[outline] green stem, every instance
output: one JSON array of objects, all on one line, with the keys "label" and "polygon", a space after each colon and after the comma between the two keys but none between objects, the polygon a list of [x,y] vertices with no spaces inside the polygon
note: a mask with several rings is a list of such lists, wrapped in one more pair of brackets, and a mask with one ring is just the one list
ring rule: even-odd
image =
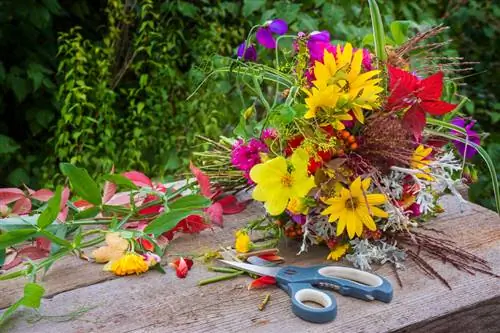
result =
[{"label": "green stem", "polygon": [[231,279],[236,277],[245,273],[244,271],[239,271],[237,272],[225,275],[222,275],[207,279],[201,280],[198,283],[199,286],[201,286],[212,283],[222,281]]},{"label": "green stem", "polygon": [[80,246],[81,249],[91,247],[96,245],[99,244],[105,240],[105,236],[100,236],[93,239],[83,243]]},{"label": "green stem", "polygon": [[210,271],[224,273],[234,273],[239,272],[241,271],[231,268],[223,267],[211,266],[207,268]]}]

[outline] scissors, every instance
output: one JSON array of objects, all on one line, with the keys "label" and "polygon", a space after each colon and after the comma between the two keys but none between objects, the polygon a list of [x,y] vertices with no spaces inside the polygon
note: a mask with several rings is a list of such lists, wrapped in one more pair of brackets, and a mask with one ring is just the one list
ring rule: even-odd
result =
[{"label": "scissors", "polygon": [[[266,267],[233,261],[219,260],[227,265],[262,276],[271,276],[276,278],[277,285],[291,296],[293,313],[304,320],[317,323],[324,323],[335,319],[337,311],[337,305],[334,296],[316,288],[321,288],[334,290],[345,296],[349,296],[368,301],[377,300],[388,303],[392,300],[393,292],[392,285],[387,279],[371,273],[348,267],[328,265],[323,265],[307,267],[288,266],[284,267]],[[311,302],[319,304],[322,308],[313,307],[304,302]]]}]

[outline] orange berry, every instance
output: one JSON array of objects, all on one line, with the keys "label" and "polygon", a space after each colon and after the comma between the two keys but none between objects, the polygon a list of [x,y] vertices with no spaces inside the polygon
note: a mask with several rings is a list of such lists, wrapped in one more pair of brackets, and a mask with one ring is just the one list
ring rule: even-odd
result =
[{"label": "orange berry", "polygon": [[358,148],[358,144],[355,142],[351,144],[350,147],[351,150],[356,150]]},{"label": "orange berry", "polygon": [[347,139],[350,135],[350,133],[348,131],[344,130],[343,129],[341,136],[342,134],[342,138]]},{"label": "orange berry", "polygon": [[291,238],[295,238],[297,234],[295,233],[297,232],[294,231],[290,232],[288,236]]}]

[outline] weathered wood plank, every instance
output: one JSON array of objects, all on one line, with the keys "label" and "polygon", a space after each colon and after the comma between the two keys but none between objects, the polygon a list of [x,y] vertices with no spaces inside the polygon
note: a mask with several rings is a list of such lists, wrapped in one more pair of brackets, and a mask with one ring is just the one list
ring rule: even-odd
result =
[{"label": "weathered wood plank", "polygon": [[[480,328],[496,327],[500,316],[498,301],[500,294],[500,280],[486,275],[471,276],[433,260],[435,269],[448,279],[454,290],[450,291],[436,280],[429,280],[411,263],[400,275],[405,285],[403,289],[398,288],[392,268],[383,266],[377,272],[388,277],[396,287],[393,303],[365,302],[336,295],[339,308],[337,320],[327,325],[308,324],[291,314],[289,297],[282,291],[276,288],[269,289],[272,300],[264,312],[256,310],[265,292],[258,291],[246,291],[246,285],[251,279],[243,277],[202,287],[195,286],[199,279],[214,275],[198,263],[185,280],[177,279],[172,271],[165,275],[150,273],[142,276],[117,279],[63,292],[43,301],[43,314],[60,315],[86,307],[94,307],[77,320],[65,322],[56,322],[44,319],[32,325],[25,321],[32,312],[26,311],[12,319],[4,328],[13,332],[122,332],[263,331],[282,331],[287,330],[313,332],[317,331],[378,332],[396,330],[403,332],[446,331],[453,329],[463,332],[478,332]],[[500,220],[496,214],[471,204],[462,215],[458,213],[454,201],[445,200],[444,204],[448,212],[431,226],[444,231],[466,249],[489,260],[497,274],[500,270]],[[224,230],[176,241],[170,252],[190,252],[196,247],[214,248],[230,240],[235,229],[251,217],[234,216],[234,221],[228,221]],[[295,256],[298,244],[290,244],[281,251],[289,263],[305,265],[322,262],[326,254],[326,249],[316,249],[299,257]],[[83,265],[77,268],[83,276],[77,280],[82,281],[91,276],[86,267],[94,265]],[[471,323],[476,315],[481,315],[481,323]],[[55,268],[52,274],[58,275],[59,269]]]}]

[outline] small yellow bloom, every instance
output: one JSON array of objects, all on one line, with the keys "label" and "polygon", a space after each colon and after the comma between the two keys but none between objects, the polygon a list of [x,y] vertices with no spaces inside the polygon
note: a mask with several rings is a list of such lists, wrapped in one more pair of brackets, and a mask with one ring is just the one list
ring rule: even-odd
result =
[{"label": "small yellow bloom", "polygon": [[308,175],[308,168],[309,157],[304,149],[300,148],[295,150],[290,159],[286,160],[282,155],[254,166],[250,172],[250,178],[257,184],[252,194],[254,200],[265,202],[265,208],[270,215],[279,215],[285,210],[291,198],[298,197],[298,198],[305,197],[315,185],[314,181],[314,177]]},{"label": "small yellow bloom", "polygon": [[140,274],[146,272],[149,268],[148,264],[143,257],[133,252],[129,252],[124,255],[119,259],[115,261],[111,264],[110,270],[116,275],[121,276],[135,274]]},{"label": "small yellow bloom", "polygon": [[329,222],[333,222],[338,220],[337,225],[337,236],[341,235],[346,228],[350,239],[354,238],[355,235],[362,236],[364,225],[371,231],[376,231],[376,226],[372,216],[387,218],[389,214],[376,206],[385,203],[386,199],[383,194],[366,194],[371,182],[371,178],[367,178],[362,181],[360,176],[353,181],[348,189],[343,187],[338,195],[330,199],[322,200],[330,206],[321,213],[323,215],[330,215]]},{"label": "small yellow bloom", "polygon": [[327,257],[327,260],[332,260],[337,261],[342,257],[345,255],[349,248],[349,244],[340,244],[334,247]]},{"label": "small yellow bloom", "polygon": [[105,263],[109,261],[113,261],[118,259],[122,257],[129,246],[129,242],[121,237],[119,233],[115,232],[106,234],[105,241],[107,245],[100,247],[92,252],[94,258],[97,263]]},{"label": "small yellow bloom", "polygon": [[426,148],[421,143],[416,149],[413,155],[411,160],[410,165],[412,169],[418,169],[423,171],[423,173],[416,174],[416,177],[422,179],[431,181],[434,179],[429,175],[430,169],[428,166],[432,160],[426,159],[432,151],[431,147]]},{"label": "small yellow bloom", "polygon": [[301,214],[305,215],[307,214],[309,209],[305,203],[303,198],[298,198],[294,197],[292,198],[291,198],[288,204],[287,208],[291,213],[296,215]]},{"label": "small yellow bloom", "polygon": [[246,231],[240,230],[236,232],[235,248],[237,252],[242,253],[246,253],[250,251],[251,245],[251,241],[249,236]]}]

